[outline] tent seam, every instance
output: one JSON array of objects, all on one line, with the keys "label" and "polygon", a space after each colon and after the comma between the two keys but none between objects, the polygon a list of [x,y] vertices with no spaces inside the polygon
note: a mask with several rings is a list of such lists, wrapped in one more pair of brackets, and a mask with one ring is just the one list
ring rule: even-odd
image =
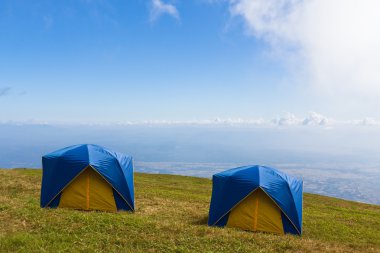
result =
[{"label": "tent seam", "polygon": [[232,207],[224,214],[214,223],[211,225],[213,226],[221,220],[225,216],[234,208],[247,198],[248,196],[254,192],[259,188],[261,187],[258,187],[256,188],[250,192],[242,199],[236,204]]},{"label": "tent seam", "polygon": [[[119,154],[124,156],[125,155],[115,152],[111,151],[107,149],[103,149],[112,159],[116,160],[116,162],[121,173],[123,175],[124,181],[125,184],[128,185],[128,182],[126,181],[124,172],[121,167],[120,164],[120,163],[115,154]],[[133,209],[131,205],[123,196],[108,180],[103,177],[100,172],[96,170],[96,168],[92,166],[89,158],[89,166],[90,166],[101,175],[106,182],[110,184],[113,189],[118,193],[131,209],[133,211],[134,211],[134,207]],[[88,157],[90,157],[90,152],[88,151]],[[88,145],[87,148],[88,149]],[[134,202],[134,199],[133,200]]]},{"label": "tent seam", "polygon": [[292,221],[288,216],[284,210],[283,212],[283,210],[271,196],[260,186],[257,188],[259,188],[271,199],[282,212],[291,223],[297,231],[299,234],[300,235],[301,235],[300,231],[298,229]]},{"label": "tent seam", "polygon": [[[281,171],[275,170],[277,171],[276,175],[280,177],[280,178],[286,182],[286,185],[290,193],[292,200],[293,205],[292,205],[296,211],[297,215],[298,219],[299,218],[299,214],[297,209],[295,205],[295,201],[293,193],[291,189],[288,181],[287,178],[283,178],[285,177],[281,174],[283,174]],[[292,177],[291,177],[293,180],[297,180],[296,178]],[[261,167],[269,168],[270,167],[264,166]],[[290,177],[291,176],[286,175],[286,177]],[[298,224],[301,226],[302,226],[302,224]],[[293,222],[291,223],[295,226],[293,223]],[[260,176],[259,179],[260,181]],[[269,196],[268,193],[267,195]],[[297,230],[299,233],[298,229]],[[279,172],[281,173],[278,173]],[[303,185],[303,182],[302,183]],[[302,213],[302,210],[301,211]]]},{"label": "tent seam", "polygon": [[[117,157],[113,156],[114,159],[116,159],[118,166],[123,176],[124,182],[125,180],[126,185],[128,185],[128,183],[125,177],[125,175],[123,169],[121,167],[119,160],[118,161]],[[134,180],[133,173],[134,175],[133,170],[133,163],[132,165],[132,182],[134,182],[133,180]],[[128,164],[132,162],[132,158],[133,157],[129,156],[130,157],[129,162]],[[135,196],[133,196],[133,201],[135,201]],[[133,184],[133,193],[134,191],[134,183]],[[132,210],[134,210],[133,208]]]},{"label": "tent seam", "polygon": [[82,174],[85,169],[89,167],[89,165],[88,165],[83,169],[71,180],[53,197],[44,207],[47,207],[61,192],[67,188],[69,184],[70,184],[81,174]]},{"label": "tent seam", "polygon": [[128,201],[124,198],[122,194],[120,194],[120,192],[116,189],[115,188],[100,172],[95,168],[91,165],[88,165],[93,169],[108,183],[112,188],[113,189],[119,194],[122,199],[126,202],[133,212],[134,212],[134,208],[132,208],[132,207]]}]

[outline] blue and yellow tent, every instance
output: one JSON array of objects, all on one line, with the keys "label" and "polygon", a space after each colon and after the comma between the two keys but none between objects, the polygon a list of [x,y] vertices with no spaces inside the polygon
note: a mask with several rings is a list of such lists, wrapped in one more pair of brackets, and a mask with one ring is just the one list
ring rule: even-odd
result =
[{"label": "blue and yellow tent", "polygon": [[267,232],[281,234],[289,233],[294,234],[301,235],[302,231],[302,203],[303,181],[287,175],[275,169],[269,167],[255,165],[257,166],[245,166],[229,170],[213,175],[213,185],[208,224],[211,226],[218,226],[237,227],[246,230]]},{"label": "blue and yellow tent", "polygon": [[132,157],[111,151],[96,145],[89,145],[88,144],[71,146],[51,153],[42,157],[43,173],[41,192],[41,207],[60,207],[87,210],[115,211],[122,210],[134,211],[134,192],[133,169]]}]

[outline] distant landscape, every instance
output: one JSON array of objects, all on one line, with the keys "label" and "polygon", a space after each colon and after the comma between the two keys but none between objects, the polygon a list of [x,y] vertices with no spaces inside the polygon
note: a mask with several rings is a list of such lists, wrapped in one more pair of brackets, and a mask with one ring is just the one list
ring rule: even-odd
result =
[{"label": "distant landscape", "polygon": [[376,150],[380,150],[380,141],[373,137],[380,132],[380,128],[360,126],[340,128],[315,126],[289,127],[247,127],[226,125],[216,126],[139,125],[135,126],[126,125],[114,126],[72,126],[0,124],[0,168],[41,168],[41,156],[63,147],[80,143],[95,143],[134,156],[135,171],[147,173],[174,174],[210,178],[213,174],[229,168],[250,164],[263,164],[272,166],[303,179],[305,191],[330,196],[367,203],[380,204],[380,160]]},{"label": "distant landscape", "polygon": [[[325,165],[320,165],[282,164],[270,164],[273,166],[292,175],[302,178],[304,181],[304,189],[306,192],[313,193],[366,203],[376,204],[380,205],[380,183],[380,178],[379,167],[372,167],[365,168],[358,166],[349,168],[344,166],[340,167],[336,167]],[[136,165],[136,171],[148,173],[155,173],[172,174],[192,176],[203,177],[209,178],[215,173],[231,168],[244,165],[245,164],[222,164],[200,163],[165,163],[143,162],[138,162]]]}]

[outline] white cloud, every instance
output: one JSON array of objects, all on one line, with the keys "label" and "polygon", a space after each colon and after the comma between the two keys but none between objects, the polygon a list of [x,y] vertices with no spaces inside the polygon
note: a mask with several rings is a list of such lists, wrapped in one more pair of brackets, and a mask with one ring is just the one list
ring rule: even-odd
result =
[{"label": "white cloud", "polygon": [[299,117],[291,113],[285,113],[284,115],[271,119],[265,119],[261,118],[255,119],[227,118],[228,119],[217,118],[210,120],[163,120],[141,121],[135,121],[119,122],[119,125],[146,125],[159,126],[157,125],[166,126],[214,126],[259,127],[310,127],[338,127],[373,126],[380,127],[380,119],[369,118],[348,120],[341,120],[327,117],[321,114],[314,112],[309,112],[309,114],[304,117]]},{"label": "white cloud", "polygon": [[288,63],[298,77],[302,75],[302,81],[307,82],[327,94],[346,94],[364,96],[380,95],[380,72],[378,68],[380,64],[380,1],[375,0],[252,0],[228,0],[230,4],[230,11],[233,16],[243,18],[251,35],[269,42],[273,50]]},{"label": "white cloud", "polygon": [[298,125],[302,124],[302,119],[298,118],[293,114],[289,113],[288,112],[285,116],[279,117],[276,118],[271,121],[274,125],[283,126],[291,126]]},{"label": "white cloud", "polygon": [[238,118],[234,119],[230,118],[225,119],[219,118],[214,118],[216,119],[194,120],[163,120],[141,121],[130,121],[125,123],[125,124],[130,125],[138,125],[142,124],[143,125],[195,125],[206,126],[211,125],[218,126],[216,125],[227,126],[240,126],[244,125],[257,126],[267,125],[271,122],[263,119],[244,119]]},{"label": "white cloud", "polygon": [[329,119],[326,117],[318,113],[314,112],[310,112],[306,117],[302,118],[300,118],[290,113],[286,113],[284,116],[278,117],[272,120],[272,124],[279,126],[326,126],[342,124],[346,124],[346,122]]},{"label": "white cloud", "polygon": [[80,126],[118,127],[131,126],[166,126],[213,127],[246,127],[271,128],[275,127],[284,128],[300,127],[304,128],[309,127],[324,128],[361,127],[380,127],[380,119],[370,118],[346,120],[342,120],[324,117],[321,113],[311,112],[304,117],[299,117],[291,113],[285,113],[284,115],[271,119],[265,119],[261,118],[253,119],[231,118],[200,119],[188,120],[157,120],[135,121],[100,122],[98,121],[93,122],[85,121],[48,121],[36,119],[32,119],[19,121],[5,121],[0,119],[0,125],[35,125]]},{"label": "white cloud", "polygon": [[318,125],[323,126],[328,125],[329,121],[326,117],[322,115],[315,112],[310,112],[310,113],[302,122],[303,125]]},{"label": "white cloud", "polygon": [[380,121],[372,118],[366,118],[356,123],[359,125],[368,126],[380,126]]},{"label": "white cloud", "polygon": [[160,0],[152,0],[152,3],[150,16],[150,20],[153,22],[156,20],[161,16],[165,14],[167,14],[175,18],[175,19],[179,20],[179,13],[177,9],[174,5],[169,3],[165,3]]}]

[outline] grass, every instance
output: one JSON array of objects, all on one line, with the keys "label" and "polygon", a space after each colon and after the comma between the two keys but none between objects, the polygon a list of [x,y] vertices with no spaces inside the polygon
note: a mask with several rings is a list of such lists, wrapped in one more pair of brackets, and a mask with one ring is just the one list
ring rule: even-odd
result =
[{"label": "grass", "polygon": [[125,212],[115,213],[88,212],[63,209],[40,209],[39,202],[41,170],[18,169],[16,170],[0,170],[0,252],[7,252],[327,252],[380,252],[380,206],[364,204],[311,194],[304,194],[304,208],[303,237],[289,235],[281,236],[263,233],[253,233],[230,228],[218,228],[206,226],[211,190],[211,181],[207,179],[168,175],[135,174],[136,213]]}]

